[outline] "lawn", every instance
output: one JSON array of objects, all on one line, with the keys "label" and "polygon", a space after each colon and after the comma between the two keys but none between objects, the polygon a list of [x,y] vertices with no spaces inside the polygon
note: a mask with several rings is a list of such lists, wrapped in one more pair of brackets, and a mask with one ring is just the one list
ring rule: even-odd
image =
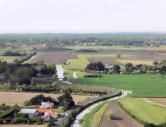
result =
[{"label": "lawn", "polygon": [[124,89],[133,91],[131,96],[144,97],[166,97],[166,76],[147,74],[143,74],[133,75],[135,74],[129,75],[116,75],[106,74],[99,78],[80,78],[73,80],[74,83],[79,84],[84,84],[94,86],[100,86],[107,87]]},{"label": "lawn", "polygon": [[150,123],[156,124],[160,124],[165,122],[166,112],[166,108],[160,107],[147,102],[145,102],[143,98],[134,98],[126,97],[126,98],[119,100],[120,104],[122,104],[124,109],[128,112],[136,117],[136,119],[137,119]]}]

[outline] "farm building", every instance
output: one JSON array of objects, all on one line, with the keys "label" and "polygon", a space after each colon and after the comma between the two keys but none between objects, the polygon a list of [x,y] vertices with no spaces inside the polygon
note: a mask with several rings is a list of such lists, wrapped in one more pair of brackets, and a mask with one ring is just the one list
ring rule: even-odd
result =
[{"label": "farm building", "polygon": [[38,111],[35,109],[21,109],[19,113],[26,114],[28,114],[29,117],[34,117],[38,115]]},{"label": "farm building", "polygon": [[54,103],[50,102],[42,102],[40,108],[43,109],[52,109],[54,107]]},{"label": "farm building", "polygon": [[38,109],[36,110],[40,113],[38,114],[43,114],[44,116],[45,121],[49,121],[51,119],[56,119],[57,118],[57,114],[55,110],[49,109]]}]

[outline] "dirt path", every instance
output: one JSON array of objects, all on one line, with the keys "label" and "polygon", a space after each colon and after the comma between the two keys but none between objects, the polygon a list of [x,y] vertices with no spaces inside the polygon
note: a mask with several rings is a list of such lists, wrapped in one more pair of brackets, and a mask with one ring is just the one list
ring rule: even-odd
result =
[{"label": "dirt path", "polygon": [[[100,122],[100,123],[99,127],[144,127],[136,121],[131,118],[127,115],[117,106],[117,102],[115,101],[111,102],[110,104],[104,113],[104,114]],[[108,116],[108,112],[110,112],[114,114],[114,120],[109,119]]]}]

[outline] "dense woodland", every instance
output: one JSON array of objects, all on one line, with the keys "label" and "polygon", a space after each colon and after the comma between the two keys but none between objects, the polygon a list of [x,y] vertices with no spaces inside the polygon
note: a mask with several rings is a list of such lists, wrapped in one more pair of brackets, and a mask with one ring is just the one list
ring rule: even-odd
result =
[{"label": "dense woodland", "polygon": [[37,44],[46,43],[59,45],[63,46],[64,45],[97,45],[110,46],[114,45],[133,46],[147,46],[151,45],[155,46],[162,45],[166,45],[166,34],[161,33],[155,34],[157,33],[115,33],[113,34],[109,33],[107,34],[1,34],[0,37],[0,43],[1,47],[10,46],[8,45],[15,44],[19,44],[17,45],[26,44]]}]

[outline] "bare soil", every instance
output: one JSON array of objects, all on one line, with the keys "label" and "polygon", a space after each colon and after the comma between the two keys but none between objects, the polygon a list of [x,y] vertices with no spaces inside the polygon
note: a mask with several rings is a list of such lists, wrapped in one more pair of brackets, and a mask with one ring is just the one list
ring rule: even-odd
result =
[{"label": "bare soil", "polygon": [[105,64],[117,64],[118,62],[117,63],[116,58],[112,57],[91,57],[87,59],[89,60],[87,61],[94,62],[101,62]]},{"label": "bare soil", "polygon": [[36,63],[42,61],[46,64],[53,63],[53,62],[57,64],[62,64],[66,63],[69,59],[74,59],[78,58],[77,55],[78,54],[72,53],[58,53],[54,52],[56,53],[38,53],[33,59],[29,60],[29,63],[33,64],[31,63]]},{"label": "bare soil", "polygon": [[[140,124],[136,121],[131,118],[126,114],[117,106],[117,102],[116,101],[112,101],[114,102],[111,102],[107,109],[105,110],[104,115],[103,115],[101,120],[100,123],[99,127],[142,127],[144,126]],[[110,112],[110,110],[113,115],[112,119],[111,120],[108,116],[108,112]]]},{"label": "bare soil", "polygon": [[149,100],[156,103],[162,104],[166,106],[166,98],[148,98],[148,100]]},{"label": "bare soil", "polygon": [[[20,106],[23,106],[24,102],[31,99],[33,97],[37,95],[38,95],[42,94],[46,96],[50,96],[56,99],[62,94],[53,94],[39,93],[23,92],[0,92],[0,104],[4,103],[8,105],[14,105],[16,104]],[[77,105],[78,102],[81,102],[89,98],[93,98],[96,96],[77,95],[72,95],[73,99]]]}]

